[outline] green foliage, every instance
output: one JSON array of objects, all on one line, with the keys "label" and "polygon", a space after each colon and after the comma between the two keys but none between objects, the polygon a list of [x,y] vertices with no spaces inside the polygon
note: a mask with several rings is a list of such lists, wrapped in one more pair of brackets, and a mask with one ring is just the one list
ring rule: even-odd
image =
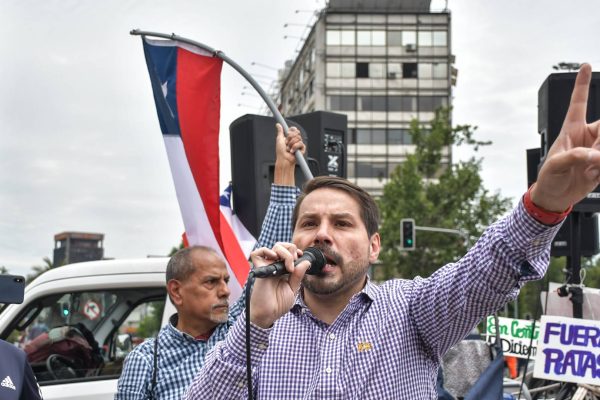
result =
[{"label": "green foliage", "polygon": [[164,301],[151,302],[149,308],[149,313],[141,320],[137,332],[137,336],[145,338],[154,337],[160,329],[163,311],[165,305]]},{"label": "green foliage", "polygon": [[171,257],[179,250],[184,248],[184,244],[182,239],[178,247],[173,246],[170,251],[168,255],[170,257]]},{"label": "green foliage", "polygon": [[44,265],[40,266],[41,265],[34,266],[32,267],[33,273],[29,274],[26,277],[26,281],[28,285],[31,282],[36,278],[45,272],[51,269],[55,268],[55,266],[48,256],[43,258]]},{"label": "green foliage", "polygon": [[400,236],[400,219],[414,217],[416,226],[443,228],[460,230],[471,239],[479,237],[484,229],[510,208],[510,199],[491,193],[484,188],[480,174],[480,159],[473,158],[451,165],[446,154],[449,146],[470,145],[475,152],[482,146],[491,143],[475,141],[474,134],[476,128],[469,125],[451,126],[449,109],[440,109],[427,127],[414,120],[412,121],[410,130],[416,150],[392,174],[389,182],[384,188],[379,204],[383,223],[380,230],[382,239],[382,252],[380,256],[383,266],[376,278],[388,279],[395,277],[411,278],[417,275],[427,276],[446,263],[455,261],[466,252],[467,247],[462,236],[445,233],[416,231],[416,250],[409,252],[399,250]]},{"label": "green foliage", "polygon": [[7,274],[9,273],[8,269],[4,266],[0,266],[0,274]]}]

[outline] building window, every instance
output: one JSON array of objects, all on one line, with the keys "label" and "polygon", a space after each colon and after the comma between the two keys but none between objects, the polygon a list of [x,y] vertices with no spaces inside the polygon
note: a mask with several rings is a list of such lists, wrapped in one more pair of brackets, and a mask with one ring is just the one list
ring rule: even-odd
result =
[{"label": "building window", "polygon": [[385,64],[383,63],[370,63],[369,66],[369,77],[372,78],[384,78],[385,76]]},{"label": "building window", "polygon": [[402,45],[405,46],[410,45],[415,46],[416,44],[416,32],[414,31],[402,31]]},{"label": "building window", "polygon": [[385,145],[386,143],[386,130],[384,129],[373,129],[372,128],[371,133],[372,144],[381,144]]},{"label": "building window", "polygon": [[376,163],[356,162],[356,177],[367,178],[375,178],[382,179],[387,177],[387,172],[385,163]]},{"label": "building window", "polygon": [[403,78],[409,78],[407,79],[413,78],[417,78],[418,74],[417,63],[403,63]]},{"label": "building window", "polygon": [[384,31],[372,31],[371,34],[371,41],[373,46],[385,46],[386,44],[386,32]]},{"label": "building window", "polygon": [[387,38],[388,46],[401,46],[402,44],[402,33],[399,31],[388,31],[387,34]]},{"label": "building window", "polygon": [[346,78],[354,78],[355,74],[355,67],[354,63],[341,63],[341,77]]},{"label": "building window", "polygon": [[366,145],[386,145],[386,129],[379,129],[357,128],[356,131],[356,143]]},{"label": "building window", "polygon": [[371,31],[357,31],[357,45],[362,46],[370,46],[371,44]]},{"label": "building window", "polygon": [[436,79],[446,79],[448,75],[447,67],[447,63],[434,63],[433,65],[432,63],[432,68],[433,78]]},{"label": "building window", "polygon": [[388,63],[387,68],[388,70],[387,75],[388,79],[398,79],[402,77],[402,71],[401,64],[399,63]]},{"label": "building window", "polygon": [[434,31],[433,34],[433,46],[447,46],[447,32],[443,31]]},{"label": "building window", "polygon": [[440,96],[419,96],[418,101],[419,107],[419,111],[434,111],[443,106],[447,106],[447,98]]},{"label": "building window", "polygon": [[326,44],[329,45],[340,45],[341,43],[341,32],[338,30],[328,30],[326,34]]},{"label": "building window", "polygon": [[346,111],[355,111],[355,97],[350,95],[334,95],[329,97],[329,109],[333,110]]},{"label": "building window", "polygon": [[416,111],[416,96],[388,96],[387,101],[388,99],[388,110],[394,112],[394,111],[398,112],[407,112]]},{"label": "building window", "polygon": [[418,77],[422,79],[431,79],[433,75],[432,74],[432,64],[428,63],[419,63],[418,66]]},{"label": "building window", "polygon": [[354,63],[344,63],[328,62],[326,68],[327,77],[340,78],[338,77],[353,78],[355,75],[355,67]]},{"label": "building window", "polygon": [[360,96],[360,107],[361,105],[360,111],[386,111],[387,107],[386,106],[386,96]]},{"label": "building window", "polygon": [[430,31],[419,31],[418,34],[418,45],[421,47],[431,47],[432,45],[432,32]]},{"label": "building window", "polygon": [[361,63],[356,63],[356,77],[359,78],[368,78],[369,76],[369,63],[359,62]]},{"label": "building window", "polygon": [[346,30],[342,30],[341,33],[341,45],[354,45],[355,43],[355,31]]},{"label": "building window", "polygon": [[355,45],[355,31],[351,30],[328,30],[326,34],[326,45]]},{"label": "building window", "polygon": [[347,176],[350,177],[354,177],[355,175],[355,162],[349,161],[347,163]]},{"label": "building window", "polygon": [[412,144],[412,137],[407,129],[388,129],[388,144],[393,145],[401,145]]},{"label": "building window", "polygon": [[346,144],[355,144],[356,142],[356,130],[352,128],[351,128],[346,131]]}]

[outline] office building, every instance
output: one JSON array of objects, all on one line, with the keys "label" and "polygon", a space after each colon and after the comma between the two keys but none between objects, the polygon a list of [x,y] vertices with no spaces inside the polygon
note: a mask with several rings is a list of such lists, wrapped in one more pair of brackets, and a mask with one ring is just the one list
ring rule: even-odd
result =
[{"label": "office building", "polygon": [[[349,0],[330,0],[327,7],[320,12],[295,60],[287,62],[280,74],[279,104],[284,117],[320,110],[343,113],[348,116],[348,131],[346,137],[346,150],[348,178],[375,196],[379,196],[392,171],[414,150],[408,130],[412,119],[416,118],[425,123],[432,119],[437,108],[450,105],[452,87],[456,74],[452,65],[453,59],[450,40],[450,11],[430,12],[430,0],[371,0],[367,1]],[[450,163],[452,149],[448,148],[443,162]]]}]

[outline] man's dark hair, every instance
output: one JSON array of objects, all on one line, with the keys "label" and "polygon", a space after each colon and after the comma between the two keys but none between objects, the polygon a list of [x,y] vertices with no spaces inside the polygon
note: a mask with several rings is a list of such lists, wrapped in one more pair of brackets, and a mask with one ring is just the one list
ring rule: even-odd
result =
[{"label": "man's dark hair", "polygon": [[319,176],[305,183],[302,193],[297,199],[295,207],[292,216],[292,230],[294,230],[296,225],[301,204],[307,195],[313,191],[323,188],[329,188],[339,190],[349,194],[352,198],[356,200],[360,208],[360,216],[366,228],[369,238],[378,231],[379,223],[379,211],[376,203],[370,194],[360,187],[343,178],[332,176]]},{"label": "man's dark hair", "polygon": [[177,251],[169,260],[166,271],[166,281],[168,282],[172,279],[180,281],[184,281],[190,277],[195,271],[195,266],[192,259],[192,252],[197,251],[201,251],[207,253],[211,253],[218,256],[218,253],[212,248],[205,246],[191,246]]}]

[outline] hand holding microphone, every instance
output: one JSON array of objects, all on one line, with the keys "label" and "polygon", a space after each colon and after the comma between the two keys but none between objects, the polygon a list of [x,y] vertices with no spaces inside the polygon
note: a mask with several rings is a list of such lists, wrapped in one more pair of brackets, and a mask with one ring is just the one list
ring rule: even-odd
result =
[{"label": "hand holding microphone", "polygon": [[[308,247],[303,251],[303,255],[294,262],[294,268],[303,261],[309,261],[310,265],[308,269],[305,273],[311,275],[319,275],[326,263],[325,257],[322,251],[315,247]],[[271,264],[254,268],[252,271],[256,278],[261,278],[284,275],[288,273],[284,261],[278,261]]]},{"label": "hand holding microphone", "polygon": [[324,255],[318,248],[307,248],[299,258],[301,252],[293,243],[277,243],[272,249],[264,248],[257,249],[250,254],[254,273],[256,277],[272,277],[268,279],[259,279],[255,280],[251,298],[250,313],[250,321],[261,328],[270,328],[276,320],[289,311],[294,303],[296,294],[306,271],[310,269],[313,274],[318,274],[326,263]]}]

